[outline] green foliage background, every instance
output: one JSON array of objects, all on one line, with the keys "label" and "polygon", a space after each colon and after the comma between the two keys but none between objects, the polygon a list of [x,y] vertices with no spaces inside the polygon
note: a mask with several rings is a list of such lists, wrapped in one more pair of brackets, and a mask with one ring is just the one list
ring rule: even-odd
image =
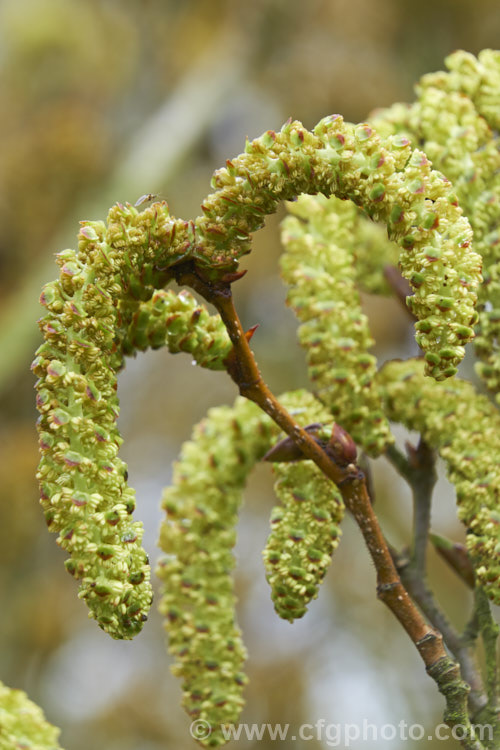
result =
[{"label": "green foliage background", "polygon": [[[63,555],[46,533],[35,481],[37,455],[30,360],[39,336],[34,322],[41,313],[35,302],[42,283],[54,277],[53,252],[75,244],[78,219],[103,218],[111,201],[135,201],[142,193],[157,193],[167,199],[174,215],[197,216],[213,170],[243,149],[245,136],[254,137],[294,116],[310,127],[327,113],[341,112],[347,120],[361,121],[371,109],[413,99],[412,86],[422,73],[442,69],[444,56],[459,47],[475,53],[486,46],[499,47],[500,9],[496,0],[422,0],[418,4],[391,0],[255,0],[251,2],[147,0],[141,3],[113,0],[2,0],[0,7],[0,349],[0,580],[4,597],[0,615],[0,679],[27,692],[62,729],[61,744],[68,749],[149,750],[193,746],[179,702],[180,688],[169,672],[160,618],[155,609],[141,636],[132,643],[113,643],[86,618],[86,611],[62,565]],[[270,475],[264,466],[253,475],[242,520],[237,577],[240,621],[250,653],[248,703],[243,720],[284,724],[358,722],[419,722],[431,729],[441,721],[442,706],[413,649],[374,594],[374,575],[356,529],[348,521],[322,596],[304,620],[291,627],[275,618],[261,559],[272,500]],[[145,542],[154,562],[161,486],[168,483],[179,447],[209,406],[233,401],[236,389],[225,375],[191,367],[190,358],[159,351],[130,362],[120,381],[124,453],[138,497],[137,517],[145,521]],[[252,343],[270,388],[277,393],[306,384],[304,357],[294,340],[294,321],[278,277],[278,213],[255,238],[256,249],[245,263],[250,272],[234,289],[246,325],[262,324]],[[379,359],[414,352],[407,320],[394,304],[364,297]],[[410,520],[408,496],[394,473],[380,461],[375,477],[378,512],[391,541],[404,544]],[[433,583],[456,623],[463,624],[465,593],[439,561],[432,559]],[[435,530],[462,539],[449,487],[443,479],[436,492]],[[453,741],[435,744],[445,750]],[[473,377],[468,361],[463,372]]]}]

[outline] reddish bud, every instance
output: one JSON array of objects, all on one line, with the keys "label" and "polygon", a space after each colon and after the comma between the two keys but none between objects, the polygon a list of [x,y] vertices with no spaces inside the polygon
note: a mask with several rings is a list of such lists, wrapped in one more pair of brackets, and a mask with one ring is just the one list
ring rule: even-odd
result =
[{"label": "reddish bud", "polygon": [[352,437],[339,425],[335,423],[332,430],[332,434],[326,448],[327,451],[339,466],[346,466],[356,461],[357,449]]}]

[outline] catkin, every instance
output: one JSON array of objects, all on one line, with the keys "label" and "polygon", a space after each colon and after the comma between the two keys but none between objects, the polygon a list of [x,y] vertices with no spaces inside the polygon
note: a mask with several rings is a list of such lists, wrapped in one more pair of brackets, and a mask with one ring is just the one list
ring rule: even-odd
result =
[{"label": "catkin", "polygon": [[387,421],[384,417],[374,378],[376,370],[376,358],[368,352],[373,345],[366,316],[362,313],[359,296],[355,284],[355,264],[353,255],[346,247],[355,217],[349,204],[336,205],[331,212],[329,199],[320,196],[302,196],[288,207],[291,214],[283,223],[282,240],[285,250],[281,259],[282,274],[289,287],[287,301],[301,322],[298,333],[300,343],[306,350],[310,377],[314,385],[316,396],[327,406],[334,417],[370,455],[379,455],[392,440]]},{"label": "catkin", "polygon": [[145,551],[141,548],[142,523],[132,521],[136,495],[127,483],[127,467],[117,454],[122,441],[118,428],[117,372],[123,366],[124,356],[148,345],[164,344],[174,351],[189,351],[202,365],[221,368],[231,345],[218,316],[211,316],[187,293],[153,292],[163,273],[157,267],[178,259],[180,250],[169,252],[177,223],[169,217],[166,204],[158,204],[141,213],[131,206],[116,205],[110,212],[107,223],[85,221],[80,233],[79,252],[68,250],[59,254],[60,279],[45,286],[40,299],[47,312],[39,323],[45,338],[32,367],[37,377],[37,404],[40,414],[38,426],[41,454],[38,476],[41,492],[41,501],[49,528],[58,534],[58,544],[70,554],[65,567],[80,583],[80,597],[86,600],[91,615],[113,638],[132,638],[141,628],[151,605],[150,569]]},{"label": "catkin", "polygon": [[195,428],[191,440],[183,445],[179,462],[175,465],[173,483],[163,494],[162,506],[168,515],[161,525],[159,544],[166,556],[160,560],[157,573],[162,582],[161,612],[165,615],[170,651],[175,656],[174,673],[183,679],[183,705],[190,716],[209,723],[212,732],[203,744],[215,747],[225,742],[219,726],[236,721],[243,705],[242,692],[247,680],[242,668],[246,653],[236,621],[234,587],[231,573],[234,566],[233,549],[236,537],[235,527],[243,489],[248,473],[269,447],[273,430],[270,419],[251,402],[239,397],[233,408],[223,407],[211,409],[207,417]]},{"label": "catkin", "polygon": [[294,463],[275,464],[274,471],[276,476],[275,491],[282,504],[274,508],[271,515],[271,532],[263,554],[269,583],[276,612],[284,619],[292,621],[303,616],[306,612],[308,603],[318,595],[318,589],[329,567],[333,553],[338,545],[341,533],[339,527],[345,511],[340,491],[311,461],[301,461]]},{"label": "catkin", "polygon": [[41,708],[31,701],[24,691],[10,688],[0,682],[0,750],[61,750],[58,740],[60,730],[48,723]]},{"label": "catkin", "polygon": [[477,58],[463,51],[455,52],[445,60],[449,70],[425,75],[416,86],[417,99],[411,106],[395,105],[389,109],[377,111],[372,119],[376,128],[387,137],[392,133],[406,136],[413,142],[418,143],[436,168],[451,180],[459,202],[471,224],[474,236],[474,250],[482,257],[483,283],[478,291],[478,320],[476,328],[475,349],[481,361],[476,366],[477,372],[491,391],[500,399],[500,237],[498,228],[500,220],[500,142],[498,131],[500,124],[500,54],[492,50],[483,50]]}]

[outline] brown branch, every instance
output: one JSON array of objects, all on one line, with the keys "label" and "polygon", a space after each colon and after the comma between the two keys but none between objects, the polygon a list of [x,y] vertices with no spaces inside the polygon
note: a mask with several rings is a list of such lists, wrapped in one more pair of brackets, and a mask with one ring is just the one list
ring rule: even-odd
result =
[{"label": "brown branch", "polygon": [[338,465],[308,431],[300,427],[279,403],[263,380],[249,345],[249,338],[243,329],[233,303],[230,284],[233,279],[214,283],[206,280],[193,265],[177,268],[176,277],[179,283],[189,285],[204,296],[207,301],[215,306],[226,326],[234,348],[226,361],[227,371],[237,385],[241,394],[260,406],[295,443],[306,458],[312,460],[340,489],[345,504],[358,524],[376,568],[377,578],[377,595],[390,609],[404,628],[419,652],[428,673],[434,680],[447,701],[444,719],[450,727],[460,725],[468,728],[468,736],[461,740],[462,746],[468,750],[484,750],[482,743],[476,739],[469,721],[467,699],[470,688],[461,678],[459,666],[448,655],[444,647],[441,633],[430,627],[415,606],[400,579],[370,501],[363,474],[353,462]]},{"label": "brown branch", "polygon": [[416,321],[416,317],[406,303],[407,297],[412,295],[413,291],[409,283],[401,274],[398,268],[388,264],[384,266],[383,273],[386,280],[393,291],[396,298],[409,316]]}]

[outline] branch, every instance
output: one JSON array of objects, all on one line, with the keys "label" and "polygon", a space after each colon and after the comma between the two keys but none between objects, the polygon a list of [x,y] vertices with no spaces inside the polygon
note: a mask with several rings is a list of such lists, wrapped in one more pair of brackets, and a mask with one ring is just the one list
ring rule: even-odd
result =
[{"label": "branch", "polygon": [[409,283],[401,274],[399,270],[394,265],[386,264],[383,269],[383,275],[394,293],[395,297],[404,309],[407,315],[409,315],[412,320],[416,320],[416,317],[407,304],[407,298],[413,294],[413,291]]},{"label": "branch", "polygon": [[463,676],[472,689],[468,699],[472,716],[482,710],[487,703],[487,699],[476,658],[470,643],[465,641],[454,628],[438,604],[426,581],[426,555],[430,524],[432,492],[437,478],[435,467],[435,454],[422,438],[417,448],[408,443],[406,445],[408,459],[394,446],[389,446],[386,452],[387,458],[411,487],[413,498],[413,540],[410,560],[404,555],[393,552],[394,562],[404,584],[412,598],[432,625],[441,632],[445,644],[459,662]]},{"label": "branch", "polygon": [[429,674],[434,680],[446,700],[445,720],[450,727],[460,725],[468,728],[467,736],[460,741],[465,750],[483,750],[483,744],[476,739],[468,717],[467,699],[470,687],[461,679],[459,666],[445,653],[442,634],[429,627],[413,603],[399,577],[370,502],[364,476],[355,464],[335,462],[308,431],[300,427],[276,399],[263,380],[249,345],[250,334],[245,334],[234,306],[230,286],[234,278],[216,283],[207,282],[191,267],[177,268],[176,278],[179,283],[191,286],[215,306],[226,326],[234,348],[226,361],[228,372],[239,388],[240,394],[255,402],[290,436],[305,457],[313,461],[340,489],[345,504],[358,524],[376,568],[377,576],[377,596],[388,606],[404,628],[419,652]]},{"label": "branch", "polygon": [[497,644],[500,628],[493,618],[491,612],[489,601],[484,591],[480,586],[475,589],[475,609],[484,646],[486,665],[486,680],[488,696],[488,706],[491,716],[495,718],[498,728],[500,706],[499,705],[499,685],[497,663]]},{"label": "branch", "polygon": [[499,687],[497,660],[497,644],[500,627],[492,617],[489,600],[483,588],[478,586],[474,589],[474,607],[472,615],[463,633],[462,642],[470,645],[476,642],[479,633],[481,634],[484,648],[486,672],[486,686],[488,698],[482,708],[474,717],[475,722],[484,726],[490,726],[492,730],[491,744],[487,745],[493,749],[500,747],[500,720]]}]

